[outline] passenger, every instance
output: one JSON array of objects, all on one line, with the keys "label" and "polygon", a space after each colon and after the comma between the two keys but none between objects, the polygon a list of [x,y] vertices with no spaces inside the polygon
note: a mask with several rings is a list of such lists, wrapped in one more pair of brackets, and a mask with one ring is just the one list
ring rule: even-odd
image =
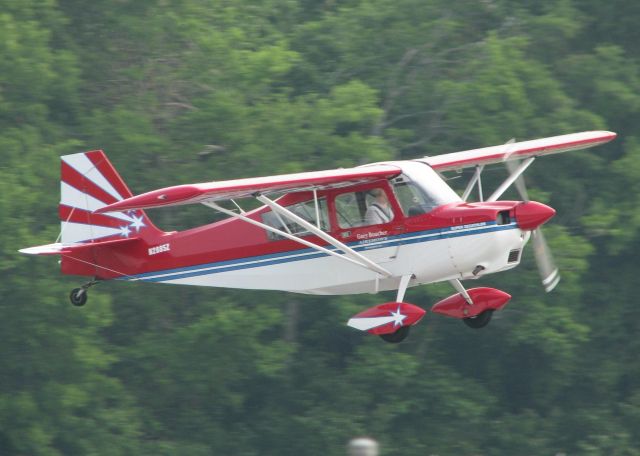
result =
[{"label": "passenger", "polygon": [[367,209],[365,217],[365,221],[367,225],[383,224],[390,222],[393,218],[393,213],[384,190],[378,188],[370,191],[369,194],[376,199],[371,203]]}]

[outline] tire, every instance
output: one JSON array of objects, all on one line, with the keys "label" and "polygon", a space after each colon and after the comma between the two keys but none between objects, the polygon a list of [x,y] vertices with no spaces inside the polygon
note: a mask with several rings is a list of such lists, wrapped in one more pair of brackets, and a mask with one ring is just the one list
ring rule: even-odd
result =
[{"label": "tire", "polygon": [[464,318],[463,321],[468,327],[475,329],[479,329],[484,327],[488,325],[491,320],[494,310],[492,309],[488,309],[477,315],[478,316],[468,318]]},{"label": "tire", "polygon": [[73,305],[79,307],[83,306],[86,304],[88,296],[86,290],[82,288],[76,288],[71,291],[70,296],[70,300]]},{"label": "tire", "polygon": [[389,334],[383,334],[379,336],[384,340],[389,343],[398,343],[403,341],[409,334],[410,330],[410,326],[403,326],[393,333]]}]

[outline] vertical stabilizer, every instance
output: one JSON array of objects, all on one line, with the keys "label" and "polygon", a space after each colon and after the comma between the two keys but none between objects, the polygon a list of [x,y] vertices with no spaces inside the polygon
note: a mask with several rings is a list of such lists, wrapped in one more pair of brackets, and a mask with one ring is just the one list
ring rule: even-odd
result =
[{"label": "vertical stabilizer", "polygon": [[59,215],[61,222],[61,244],[66,245],[118,239],[144,238],[161,232],[154,226],[144,212],[140,210],[94,214],[95,210],[129,197],[133,196],[131,192],[110,162],[102,150],[87,152],[61,156],[61,198],[59,206]]}]

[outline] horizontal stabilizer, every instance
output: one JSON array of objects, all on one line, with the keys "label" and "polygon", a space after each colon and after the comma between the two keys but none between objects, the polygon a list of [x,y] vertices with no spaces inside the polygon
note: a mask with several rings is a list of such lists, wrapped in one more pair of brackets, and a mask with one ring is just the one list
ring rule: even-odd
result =
[{"label": "horizontal stabilizer", "polygon": [[31,247],[20,249],[18,252],[31,255],[58,255],[69,254],[92,248],[119,245],[139,240],[141,238],[133,237],[131,238],[115,239],[85,243],[69,244],[56,243]]},{"label": "horizontal stabilizer", "polygon": [[64,246],[63,244],[59,243],[54,243],[50,244],[30,247],[21,249],[18,252],[31,255],[53,255],[66,253],[70,253],[71,251],[68,246]]}]

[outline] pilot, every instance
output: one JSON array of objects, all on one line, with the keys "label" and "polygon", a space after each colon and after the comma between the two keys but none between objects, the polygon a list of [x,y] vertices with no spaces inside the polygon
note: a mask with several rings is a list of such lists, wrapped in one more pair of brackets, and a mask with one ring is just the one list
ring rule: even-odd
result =
[{"label": "pilot", "polygon": [[378,188],[370,191],[369,194],[376,199],[369,205],[365,215],[365,222],[369,225],[382,224],[390,222],[393,217],[393,213],[384,190]]}]

